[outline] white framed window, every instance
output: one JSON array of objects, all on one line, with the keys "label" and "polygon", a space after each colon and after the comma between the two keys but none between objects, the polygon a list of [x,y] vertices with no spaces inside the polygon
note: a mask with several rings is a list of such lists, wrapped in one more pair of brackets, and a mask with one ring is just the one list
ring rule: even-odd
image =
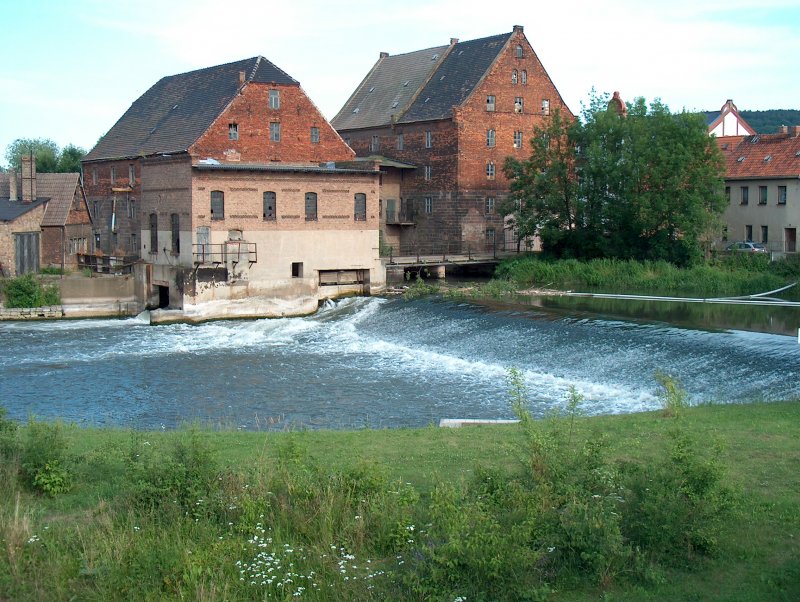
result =
[{"label": "white framed window", "polygon": [[527,72],[526,70],[522,70],[521,73],[521,84],[523,85],[527,85]]},{"label": "white framed window", "polygon": [[485,207],[484,207],[486,215],[491,215],[495,213],[495,201],[496,201],[495,197],[486,197],[485,202]]},{"label": "white framed window", "polygon": [[379,137],[378,135],[372,135],[370,145],[370,150],[371,152],[375,152],[379,151],[380,148]]},{"label": "white framed window", "polygon": [[488,180],[494,180],[496,171],[494,162],[489,162],[487,163],[486,168],[486,175]]},{"label": "white framed window", "polygon": [[432,132],[428,130],[429,131],[425,131],[425,148],[432,148]]},{"label": "white framed window", "polygon": [[489,95],[487,96],[486,105],[486,111],[489,112],[494,112],[495,110],[495,96],[493,95]]},{"label": "white framed window", "polygon": [[522,58],[524,57],[524,53],[522,45],[517,45],[515,50],[515,54],[516,58]]},{"label": "white framed window", "polygon": [[522,113],[524,109],[524,101],[523,97],[515,97],[514,107],[514,111],[517,113]]},{"label": "white framed window", "polygon": [[270,140],[274,142],[280,142],[281,138],[281,124],[278,122],[270,122]]},{"label": "white framed window", "polygon": [[518,72],[515,68],[512,72],[512,76],[511,78],[512,84],[516,85],[518,82]]},{"label": "white framed window", "polygon": [[514,148],[522,148],[522,131],[515,131],[514,134],[514,140],[513,144]]},{"label": "white framed window", "polygon": [[279,90],[269,90],[269,105],[270,109],[280,109],[280,95]]},{"label": "white framed window", "polygon": [[541,106],[541,111],[543,115],[550,115],[550,101],[547,99],[542,99]]},{"label": "white framed window", "polygon": [[312,126],[310,129],[310,140],[312,144],[318,144],[320,140],[320,135],[319,128],[317,127]]},{"label": "white framed window", "polygon": [[494,129],[488,129],[487,131],[486,142],[488,147],[494,147],[496,142],[496,134]]},{"label": "white framed window", "polygon": [[427,214],[431,214],[432,212],[432,197],[427,196],[429,197],[424,197],[424,203],[425,213]]},{"label": "white framed window", "polygon": [[238,140],[239,138],[238,128],[238,124],[234,123],[230,123],[229,126],[229,132],[228,132],[230,141],[231,140]]},{"label": "white framed window", "polygon": [[424,178],[426,181],[430,181],[432,176],[432,170],[430,165],[426,165],[424,168]]}]

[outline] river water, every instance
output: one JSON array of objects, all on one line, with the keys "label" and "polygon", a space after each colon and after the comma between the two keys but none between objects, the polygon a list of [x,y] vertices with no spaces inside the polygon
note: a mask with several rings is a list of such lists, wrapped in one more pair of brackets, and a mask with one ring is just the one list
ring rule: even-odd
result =
[{"label": "river water", "polygon": [[414,427],[437,423],[442,418],[512,418],[505,379],[509,366],[522,370],[536,415],[562,403],[570,384],[586,397],[583,408],[587,414],[622,413],[659,408],[654,373],[659,369],[679,378],[694,403],[800,398],[800,347],[796,335],[670,324],[656,319],[615,318],[580,307],[493,307],[430,299],[413,301],[379,298],[354,298],[328,304],[311,317],[150,326],[144,316],[130,319],[0,323],[0,403],[14,419],[26,419],[28,415],[88,425],[170,429],[195,419],[208,426],[244,429]]}]

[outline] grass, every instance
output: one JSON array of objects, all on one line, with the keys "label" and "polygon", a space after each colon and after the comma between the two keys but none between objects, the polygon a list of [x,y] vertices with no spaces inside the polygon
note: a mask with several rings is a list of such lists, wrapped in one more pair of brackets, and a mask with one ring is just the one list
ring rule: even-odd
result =
[{"label": "grass", "polygon": [[[790,259],[772,262],[764,255],[754,256],[722,256],[714,260],[687,268],[679,268],[666,262],[601,259],[587,261],[569,260],[551,261],[532,256],[510,259],[500,264],[494,276],[498,279],[512,282],[518,288],[532,287],[576,288],[588,291],[602,291],[619,293],[668,294],[709,297],[754,294],[777,289],[789,283],[800,280],[800,262]],[[785,298],[800,299],[800,290],[796,287],[785,294]]]},{"label": "grass", "polygon": [[[3,489],[0,493],[0,599],[173,599],[452,600],[472,586],[467,599],[481,599],[481,591],[495,599],[519,599],[490,589],[509,562],[492,565],[518,544],[505,538],[526,515],[502,512],[487,520],[494,495],[506,510],[538,491],[523,489],[527,451],[545,431],[530,439],[524,427],[435,428],[333,432],[253,433],[209,431],[143,432],[85,429],[61,424],[71,476],[71,490],[52,497],[35,492],[16,475],[9,433],[1,436]],[[583,578],[579,572],[547,580],[547,587],[529,589],[542,598],[560,600],[614,599],[619,600],[792,600],[800,598],[800,450],[797,434],[800,402],[682,408],[679,418],[665,418],[662,412],[586,418],[572,415],[569,421],[569,446],[561,439],[558,456],[584,462],[582,442],[602,439],[612,466],[633,462],[644,470],[665,461],[676,429],[706,448],[719,448],[718,463],[734,502],[717,535],[715,554],[693,554],[691,563],[659,563],[615,572],[607,579]],[[462,531],[466,521],[477,521],[478,531]],[[26,441],[30,427],[25,425],[14,435]],[[414,580],[420,570],[429,581]],[[524,584],[526,571],[514,578]]]}]

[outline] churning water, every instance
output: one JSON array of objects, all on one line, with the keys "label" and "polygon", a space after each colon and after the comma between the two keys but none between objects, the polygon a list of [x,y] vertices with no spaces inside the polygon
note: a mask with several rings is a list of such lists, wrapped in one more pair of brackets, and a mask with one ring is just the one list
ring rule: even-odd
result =
[{"label": "churning water", "polygon": [[511,418],[505,371],[512,366],[522,370],[537,414],[561,403],[571,383],[585,396],[584,410],[590,414],[634,412],[658,407],[654,374],[659,369],[678,377],[694,402],[800,398],[800,349],[796,337],[731,330],[711,331],[675,327],[659,322],[625,321],[549,312],[541,308],[493,309],[471,304],[432,300],[407,302],[400,299],[354,298],[329,304],[311,317],[151,326],[144,319],[0,323],[0,402],[13,418],[39,417],[100,426],[113,425],[140,428],[173,428],[188,421],[246,429],[395,427],[428,425],[442,418]]}]

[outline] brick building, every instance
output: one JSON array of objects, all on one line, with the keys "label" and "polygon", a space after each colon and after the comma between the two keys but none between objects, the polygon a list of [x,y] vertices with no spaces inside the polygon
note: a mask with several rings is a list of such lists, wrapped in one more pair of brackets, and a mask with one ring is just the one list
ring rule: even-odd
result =
[{"label": "brick building", "polygon": [[182,310],[184,318],[253,315],[288,315],[314,311],[320,298],[380,288],[385,280],[378,255],[378,201],[379,173],[372,163],[355,168],[336,168],[336,161],[352,161],[354,154],[301,89],[299,83],[263,57],[253,58],[163,78],[137,100],[83,160],[88,199],[102,223],[100,240],[111,252],[118,244],[141,257],[148,266],[144,286],[150,304]]},{"label": "brick building", "polygon": [[381,195],[381,218],[385,241],[397,237],[402,247],[484,249],[505,245],[504,218],[495,209],[508,193],[509,185],[501,170],[506,156],[522,159],[529,153],[528,142],[536,126],[542,124],[558,108],[564,116],[573,117],[524,34],[522,26],[515,26],[512,32],[465,42],[452,39],[451,44],[394,56],[383,53],[331,123],[360,157],[379,155],[415,168],[398,172],[399,198]]},{"label": "brick building", "polygon": [[78,267],[78,255],[92,251],[92,225],[78,173],[37,173],[35,157],[23,157],[21,173],[12,172],[0,174],[0,275],[13,276],[37,271],[42,267],[56,267],[68,270]]}]

